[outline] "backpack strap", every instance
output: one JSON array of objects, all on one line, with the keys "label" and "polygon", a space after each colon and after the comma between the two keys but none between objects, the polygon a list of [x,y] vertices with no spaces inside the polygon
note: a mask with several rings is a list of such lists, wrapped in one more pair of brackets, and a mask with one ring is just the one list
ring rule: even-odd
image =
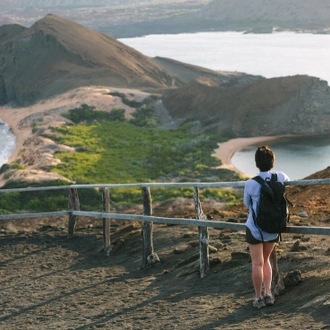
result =
[{"label": "backpack strap", "polygon": [[[261,236],[262,242],[264,242],[263,236],[261,231],[258,226],[256,220],[256,214],[253,208],[252,197],[250,201],[251,205],[251,209],[252,215],[254,222],[255,225],[259,232]],[[251,178],[260,184],[261,185],[266,181],[259,176],[254,176],[256,177]]]},{"label": "backpack strap", "polygon": [[261,185],[266,181],[259,176],[254,176],[256,177],[251,178],[256,181]]},{"label": "backpack strap", "polygon": [[269,180],[274,181],[278,181],[277,177],[277,173],[272,173],[271,175],[271,179]]}]

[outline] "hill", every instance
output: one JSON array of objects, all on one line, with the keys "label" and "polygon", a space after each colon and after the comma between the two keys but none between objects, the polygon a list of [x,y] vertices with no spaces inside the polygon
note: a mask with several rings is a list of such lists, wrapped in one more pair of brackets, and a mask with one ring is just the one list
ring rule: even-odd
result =
[{"label": "hill", "polygon": [[199,78],[184,86],[167,91],[163,98],[163,103],[171,116],[178,121],[199,121],[204,129],[214,131],[218,134],[233,137],[239,137],[288,134],[301,135],[325,134],[329,132],[330,118],[329,106],[330,102],[330,88],[326,82],[314,77],[299,75],[295,76],[267,79],[261,79],[243,84],[222,84],[211,78]]},{"label": "hill", "polygon": [[1,44],[0,53],[2,64],[0,68],[0,104],[11,102],[19,104],[30,104],[38,100],[59,94],[81,86],[98,85],[109,85],[114,87],[147,88],[161,88],[180,85],[180,81],[175,77],[164,70],[149,58],[112,38],[73,22],[54,15],[48,15],[29,28],[21,28],[17,25],[0,27],[0,40]]}]

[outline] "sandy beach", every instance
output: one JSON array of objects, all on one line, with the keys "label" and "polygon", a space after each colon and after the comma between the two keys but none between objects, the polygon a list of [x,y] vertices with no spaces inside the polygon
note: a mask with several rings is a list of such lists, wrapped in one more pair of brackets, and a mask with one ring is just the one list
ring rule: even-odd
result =
[{"label": "sandy beach", "polygon": [[232,163],[231,159],[236,152],[241,149],[249,145],[260,144],[265,143],[269,141],[275,140],[280,138],[282,136],[260,136],[258,137],[238,138],[232,139],[222,143],[218,143],[218,147],[215,151],[214,155],[221,160],[222,164],[219,168],[224,168],[232,170],[246,176],[250,176],[238,170]]}]

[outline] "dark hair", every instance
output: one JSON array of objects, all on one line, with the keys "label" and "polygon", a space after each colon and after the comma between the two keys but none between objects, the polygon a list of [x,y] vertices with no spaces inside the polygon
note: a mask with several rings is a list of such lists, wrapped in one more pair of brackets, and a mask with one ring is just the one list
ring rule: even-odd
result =
[{"label": "dark hair", "polygon": [[261,171],[268,171],[273,168],[275,160],[275,154],[269,146],[265,145],[258,147],[255,154],[255,159],[256,165],[259,169]]}]

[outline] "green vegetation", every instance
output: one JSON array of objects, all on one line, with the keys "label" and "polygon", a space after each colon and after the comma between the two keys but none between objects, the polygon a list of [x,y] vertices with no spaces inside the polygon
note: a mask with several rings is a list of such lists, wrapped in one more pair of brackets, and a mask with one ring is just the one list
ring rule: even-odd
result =
[{"label": "green vegetation", "polygon": [[[194,133],[190,122],[177,129],[167,130],[157,128],[158,122],[151,107],[145,106],[138,108],[129,122],[125,117],[123,109],[114,109],[110,112],[98,111],[87,105],[83,105],[79,108],[70,110],[65,116],[76,124],[52,128],[54,134],[46,135],[55,141],[75,148],[77,152],[58,152],[54,155],[61,160],[60,164],[51,168],[51,171],[59,173],[77,183],[110,183],[173,182],[192,182],[196,181],[207,182],[240,180],[240,176],[231,171],[217,168],[220,164],[219,160],[212,155],[220,139],[214,135],[203,133]],[[16,212],[24,210],[41,211],[50,210],[54,211],[68,209],[68,196],[61,191],[56,190],[47,192],[19,193],[5,194],[0,202],[0,212]],[[116,188],[111,190],[111,202],[117,205],[128,205],[141,202],[141,190],[136,188]],[[211,189],[202,189],[200,195],[201,200],[210,199],[235,204],[241,201],[242,193],[233,190]],[[182,188],[152,188],[152,197],[154,201],[163,201],[171,198],[180,197],[194,198],[192,186]],[[79,189],[79,194],[82,210],[102,210],[101,192],[96,189]],[[23,182],[11,183],[9,180],[4,188],[23,187],[27,185]],[[12,164],[11,168],[20,168],[20,164]],[[67,184],[67,182],[53,182],[54,185]]]},{"label": "green vegetation", "polygon": [[104,122],[95,124],[66,126],[55,129],[61,133],[61,137],[53,137],[57,142],[77,148],[80,152],[62,152],[55,155],[63,162],[52,169],[74,181],[94,183],[108,183],[149,182],[159,180],[171,181],[176,178],[181,181],[196,180],[207,180],[207,176],[211,175],[219,178],[221,171],[213,168],[221,164],[219,160],[210,155],[217,146],[217,140],[213,137],[201,134],[194,134],[185,128],[169,131],[157,129],[136,127],[126,122]]},{"label": "green vegetation", "polygon": [[71,109],[68,113],[62,115],[77,124],[83,122],[89,123],[97,121],[125,121],[125,109],[114,109],[110,112],[104,111],[95,111],[95,107],[84,104],[79,108]]}]

